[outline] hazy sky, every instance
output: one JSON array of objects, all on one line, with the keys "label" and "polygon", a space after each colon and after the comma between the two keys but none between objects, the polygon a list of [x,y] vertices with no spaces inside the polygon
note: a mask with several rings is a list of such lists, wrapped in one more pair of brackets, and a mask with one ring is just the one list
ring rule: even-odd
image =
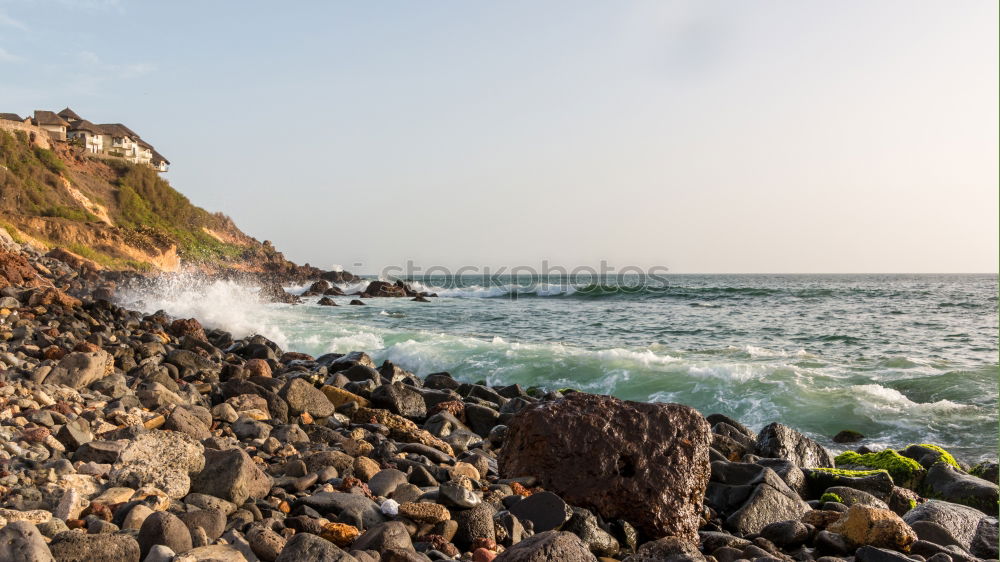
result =
[{"label": "hazy sky", "polygon": [[410,260],[423,265],[560,263],[665,266],[676,272],[879,272],[998,271],[998,16],[996,0],[921,1],[523,1],[185,2],[0,0],[0,112],[71,107],[92,122],[125,122],[171,160],[170,182],[199,205],[230,214],[249,235],[270,240],[295,261],[367,271]]}]

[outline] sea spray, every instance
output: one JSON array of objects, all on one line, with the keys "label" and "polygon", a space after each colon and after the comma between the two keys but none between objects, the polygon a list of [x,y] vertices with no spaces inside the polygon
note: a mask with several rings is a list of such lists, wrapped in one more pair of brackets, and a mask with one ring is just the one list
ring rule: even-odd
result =
[{"label": "sea spray", "polygon": [[236,338],[259,333],[284,347],[288,345],[288,339],[278,326],[278,317],[289,314],[287,307],[265,304],[260,297],[260,286],[243,281],[215,278],[191,272],[157,275],[131,288],[118,297],[121,304],[151,313],[162,309],[175,318],[196,318],[207,328],[218,328],[230,331]]}]

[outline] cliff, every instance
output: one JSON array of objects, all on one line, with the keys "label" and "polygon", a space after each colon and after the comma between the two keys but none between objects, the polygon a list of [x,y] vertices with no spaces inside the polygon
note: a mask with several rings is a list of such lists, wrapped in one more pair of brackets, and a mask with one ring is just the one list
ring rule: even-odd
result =
[{"label": "cliff", "polygon": [[298,266],[287,260],[267,242],[261,242],[243,233],[230,218],[220,213],[211,213],[194,205],[150,167],[113,160],[101,160],[86,156],[82,149],[66,143],[54,143],[51,150],[31,145],[25,134],[0,131],[0,225],[16,239],[47,251],[59,248],[96,263],[105,270],[174,271],[182,268],[195,268],[206,272],[237,271],[295,277],[316,276],[318,269]]}]

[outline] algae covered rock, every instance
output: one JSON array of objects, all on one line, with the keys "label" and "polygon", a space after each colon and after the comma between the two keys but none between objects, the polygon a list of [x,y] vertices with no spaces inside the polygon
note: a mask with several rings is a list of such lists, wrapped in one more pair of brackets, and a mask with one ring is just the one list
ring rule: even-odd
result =
[{"label": "algae covered rock", "polygon": [[988,481],[965,473],[945,462],[938,462],[929,469],[923,481],[922,491],[925,496],[944,500],[976,508],[988,514],[995,515],[1000,497],[997,484]]},{"label": "algae covered rock", "polygon": [[868,453],[862,454],[852,451],[845,452],[835,457],[836,468],[841,468],[861,470],[868,469],[877,469],[886,470],[892,478],[895,485],[901,486],[912,489],[917,489],[921,483],[926,472],[918,461],[904,456],[891,449],[887,449],[876,453]]}]

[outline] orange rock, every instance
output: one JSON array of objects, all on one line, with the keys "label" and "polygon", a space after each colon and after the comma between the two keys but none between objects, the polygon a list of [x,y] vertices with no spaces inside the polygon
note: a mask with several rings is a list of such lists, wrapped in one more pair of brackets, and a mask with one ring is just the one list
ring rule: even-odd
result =
[{"label": "orange rock", "polygon": [[51,360],[57,360],[62,358],[66,354],[66,350],[56,345],[50,345],[43,350],[43,358]]},{"label": "orange rock", "polygon": [[893,511],[856,504],[848,509],[839,519],[828,527],[828,531],[840,534],[850,543],[856,546],[870,545],[877,547],[893,549],[906,552],[917,539],[916,533]]},{"label": "orange rock", "polygon": [[249,377],[256,376],[266,377],[268,378],[272,377],[272,370],[269,364],[265,360],[259,359],[250,359],[243,365]]},{"label": "orange rock", "polygon": [[323,526],[323,530],[319,536],[335,544],[339,547],[348,547],[360,534],[359,529],[351,525],[343,523],[329,523]]}]

